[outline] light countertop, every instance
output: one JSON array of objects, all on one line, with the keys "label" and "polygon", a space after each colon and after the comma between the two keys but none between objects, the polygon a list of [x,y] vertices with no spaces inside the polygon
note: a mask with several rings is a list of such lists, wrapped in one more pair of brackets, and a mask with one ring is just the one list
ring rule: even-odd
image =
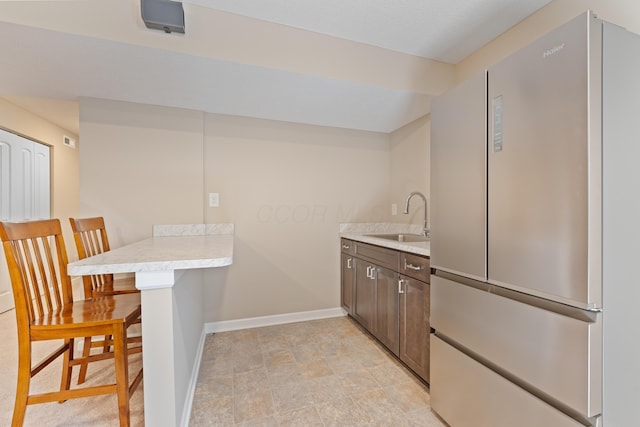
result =
[{"label": "light countertop", "polygon": [[424,256],[430,256],[430,241],[424,242],[400,242],[392,240],[369,236],[369,234],[389,234],[393,233],[412,234],[420,234],[422,230],[419,226],[405,224],[385,223],[349,223],[340,225],[340,237],[384,247]]},{"label": "light countertop", "polygon": [[197,235],[153,237],[88,258],[70,263],[68,267],[68,274],[74,276],[98,274],[148,272],[217,267],[232,265],[233,245],[233,234],[220,234],[218,235]]}]

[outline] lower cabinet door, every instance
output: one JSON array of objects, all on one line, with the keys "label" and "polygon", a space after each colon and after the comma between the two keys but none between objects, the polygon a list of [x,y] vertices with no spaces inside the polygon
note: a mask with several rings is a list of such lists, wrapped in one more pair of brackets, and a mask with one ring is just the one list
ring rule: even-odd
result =
[{"label": "lower cabinet door", "polygon": [[376,298],[375,302],[376,306],[375,314],[376,318],[376,324],[374,334],[383,344],[397,356],[399,353],[399,317],[398,294],[398,273],[386,268],[374,266],[374,274],[376,286]]},{"label": "lower cabinet door", "polygon": [[372,332],[375,325],[374,311],[375,309],[375,282],[371,277],[371,264],[360,259],[354,259],[355,271],[355,298],[353,308],[353,316],[363,327]]},{"label": "lower cabinet door", "polygon": [[430,284],[402,275],[400,279],[399,296],[400,314],[400,344],[399,357],[402,361],[425,381],[429,382],[430,329],[429,319],[430,313]]},{"label": "lower cabinet door", "polygon": [[341,253],[341,305],[349,314],[353,315],[354,299],[354,292],[355,272],[354,259],[350,254]]}]

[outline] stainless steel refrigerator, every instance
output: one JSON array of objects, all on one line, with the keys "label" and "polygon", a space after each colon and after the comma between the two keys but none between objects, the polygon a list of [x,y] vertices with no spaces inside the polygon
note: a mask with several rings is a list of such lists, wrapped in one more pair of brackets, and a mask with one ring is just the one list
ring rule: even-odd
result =
[{"label": "stainless steel refrigerator", "polygon": [[586,12],[433,101],[431,117],[431,264],[435,271],[431,279],[431,388],[432,409],[453,427],[592,426],[621,427],[640,426],[640,287],[638,269],[640,255],[640,37]]}]

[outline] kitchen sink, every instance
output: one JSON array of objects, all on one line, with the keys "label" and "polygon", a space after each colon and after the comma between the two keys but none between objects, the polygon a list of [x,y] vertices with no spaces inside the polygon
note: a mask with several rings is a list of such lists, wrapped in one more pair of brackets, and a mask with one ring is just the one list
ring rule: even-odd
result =
[{"label": "kitchen sink", "polygon": [[370,234],[366,236],[372,237],[379,238],[401,242],[426,242],[430,240],[429,238],[423,235],[413,234]]}]

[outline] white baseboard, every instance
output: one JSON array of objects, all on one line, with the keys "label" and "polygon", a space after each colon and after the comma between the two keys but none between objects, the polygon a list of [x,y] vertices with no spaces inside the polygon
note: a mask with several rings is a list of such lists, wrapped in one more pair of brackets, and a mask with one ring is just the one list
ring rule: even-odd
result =
[{"label": "white baseboard", "polygon": [[282,324],[321,319],[345,316],[346,313],[341,307],[336,308],[308,311],[250,318],[215,322],[205,323],[205,333],[212,333],[230,331],[259,327]]},{"label": "white baseboard", "polygon": [[204,327],[203,327],[195,359],[195,362],[187,390],[187,394],[185,400],[183,408],[181,423],[181,427],[187,427],[189,424],[198,377],[207,333]]},{"label": "white baseboard", "polygon": [[335,308],[331,309],[317,310],[312,311],[291,313],[226,321],[205,323],[200,339],[196,356],[196,361],[191,376],[184,404],[181,422],[181,426],[185,427],[188,426],[192,409],[194,396],[205,343],[206,335],[212,333],[252,328],[266,326],[337,317],[345,316],[346,312],[341,308]]}]

